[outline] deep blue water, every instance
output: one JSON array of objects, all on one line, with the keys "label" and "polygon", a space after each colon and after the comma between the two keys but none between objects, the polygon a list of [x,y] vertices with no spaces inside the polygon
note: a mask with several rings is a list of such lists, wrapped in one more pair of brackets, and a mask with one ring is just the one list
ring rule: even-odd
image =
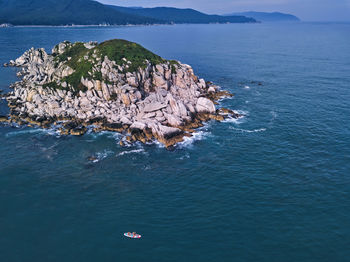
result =
[{"label": "deep blue water", "polygon": [[[166,58],[179,60],[193,66],[196,74],[219,85],[235,94],[235,98],[222,101],[222,105],[245,113],[247,117],[235,122],[211,122],[199,131],[195,138],[169,151],[158,145],[139,145],[123,148],[118,145],[120,137],[111,133],[89,134],[79,137],[61,137],[52,131],[0,125],[0,261],[9,262],[66,261],[255,261],[279,262],[300,261],[349,261],[350,231],[350,24],[302,23],[298,24],[214,25],[190,25],[106,28],[0,28],[0,64],[15,58],[32,46],[50,49],[61,40],[82,41],[122,38],[135,41]],[[7,90],[10,83],[16,81],[16,69],[0,67],[0,89]],[[136,231],[144,236],[141,240],[125,239],[122,234],[128,231]],[[91,154],[99,157],[98,163],[91,163],[87,159]],[[7,108],[2,102],[0,113],[6,113]]]}]

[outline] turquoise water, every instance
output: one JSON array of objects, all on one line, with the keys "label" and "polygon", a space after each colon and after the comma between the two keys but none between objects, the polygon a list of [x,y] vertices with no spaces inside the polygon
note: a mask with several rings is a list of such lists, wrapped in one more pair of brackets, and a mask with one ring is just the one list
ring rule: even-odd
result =
[{"label": "turquoise water", "polygon": [[[0,262],[65,261],[228,261],[349,261],[350,239],[350,24],[302,23],[298,24],[214,25],[190,25],[108,28],[0,28],[0,63],[16,58],[31,46],[50,48],[61,40],[82,41],[122,38],[135,41],[166,58],[179,60],[192,65],[197,75],[213,82],[234,93],[235,98],[221,101],[223,106],[242,111],[246,116],[238,121],[210,122],[192,138],[169,152],[158,144],[146,145],[137,144],[125,149],[119,146],[120,136],[112,133],[88,134],[81,137],[61,137],[53,131],[0,125]],[[7,90],[10,83],[17,80],[14,68],[0,68],[0,89]],[[140,240],[123,238],[123,232],[136,231],[144,237]],[[98,157],[97,163],[89,162],[87,158],[93,155]],[[0,114],[8,111],[3,102],[0,106]]]}]

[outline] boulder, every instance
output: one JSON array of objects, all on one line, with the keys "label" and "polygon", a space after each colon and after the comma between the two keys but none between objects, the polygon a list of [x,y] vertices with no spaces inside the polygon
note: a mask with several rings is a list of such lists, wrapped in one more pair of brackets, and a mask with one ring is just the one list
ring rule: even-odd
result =
[{"label": "boulder", "polygon": [[204,79],[199,79],[199,82],[197,84],[199,88],[204,89],[206,87],[206,83]]},{"label": "boulder", "polygon": [[8,117],[6,116],[0,115],[0,122],[7,122],[8,121]]},{"label": "boulder", "polygon": [[33,89],[30,91],[29,92],[27,98],[27,102],[32,102],[33,98],[33,96],[37,94],[37,91]]},{"label": "boulder", "polygon": [[104,82],[102,82],[101,86],[104,99],[107,100],[111,99],[110,98],[110,92],[108,87],[106,83]]},{"label": "boulder", "polygon": [[134,87],[138,87],[138,85],[137,80],[135,76],[131,76],[127,78],[127,81],[130,86]]},{"label": "boulder", "polygon": [[167,104],[162,103],[158,102],[153,102],[155,103],[146,104],[143,110],[146,113],[156,111],[161,109],[167,107]]},{"label": "boulder", "polygon": [[202,97],[197,100],[196,109],[196,111],[199,113],[215,113],[216,111],[216,109],[214,103],[210,100],[206,98]]},{"label": "boulder", "polygon": [[163,75],[155,74],[154,73],[153,80],[153,84],[154,86],[167,89],[168,87],[168,82],[164,79]]},{"label": "boulder", "polygon": [[130,127],[130,129],[134,129],[143,130],[146,128],[146,124],[142,122],[137,121],[133,123]]},{"label": "boulder", "polygon": [[216,90],[214,86],[211,86],[208,88],[208,92],[215,93],[216,91]]},{"label": "boulder", "polygon": [[159,125],[158,134],[159,135],[164,138],[167,139],[169,139],[173,137],[182,133],[182,131],[180,129],[172,127],[165,126],[163,125]]},{"label": "boulder", "polygon": [[182,131],[178,128],[170,127],[155,123],[152,123],[148,124],[148,127],[152,129],[152,132],[154,136],[164,139],[169,139],[173,137],[182,133]]},{"label": "boulder", "polygon": [[124,105],[129,106],[131,102],[128,94],[122,94],[121,97],[121,99]]},{"label": "boulder", "polygon": [[101,91],[102,89],[102,85],[100,80],[96,80],[95,83],[95,88],[97,91]]},{"label": "boulder", "polygon": [[156,116],[156,113],[154,112],[149,112],[151,113],[147,113],[142,116],[143,120],[144,119],[152,118]]},{"label": "boulder", "polygon": [[129,118],[128,118],[124,116],[120,118],[120,121],[124,124],[129,125],[133,124],[132,123]]},{"label": "boulder", "polygon": [[182,125],[182,121],[176,116],[175,115],[167,114],[165,112],[164,117],[165,117],[167,121],[170,126],[177,127]]}]

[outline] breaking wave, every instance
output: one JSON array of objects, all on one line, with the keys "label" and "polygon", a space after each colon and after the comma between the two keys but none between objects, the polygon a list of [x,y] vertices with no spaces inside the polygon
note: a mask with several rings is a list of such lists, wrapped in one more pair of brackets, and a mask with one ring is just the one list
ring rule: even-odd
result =
[{"label": "breaking wave", "polygon": [[177,147],[182,148],[188,147],[192,145],[195,141],[203,140],[207,138],[211,133],[208,131],[200,130],[195,131],[197,132],[192,133],[192,136],[190,137],[184,137],[184,141],[181,142],[176,145]]},{"label": "breaking wave", "polygon": [[104,159],[105,159],[109,156],[113,154],[114,154],[114,152],[110,150],[105,150],[102,152],[97,152],[94,156],[95,159],[90,162],[96,163],[99,162]]},{"label": "breaking wave", "polygon": [[122,152],[117,154],[116,156],[119,157],[117,156],[122,156],[128,154],[142,153],[146,153],[144,149],[142,147],[141,149],[137,149],[133,150],[125,151]]},{"label": "breaking wave", "polygon": [[235,113],[241,115],[240,117],[236,118],[229,116],[226,118],[221,122],[228,123],[240,124],[244,122],[246,117],[249,116],[249,111],[239,110],[233,110]]}]

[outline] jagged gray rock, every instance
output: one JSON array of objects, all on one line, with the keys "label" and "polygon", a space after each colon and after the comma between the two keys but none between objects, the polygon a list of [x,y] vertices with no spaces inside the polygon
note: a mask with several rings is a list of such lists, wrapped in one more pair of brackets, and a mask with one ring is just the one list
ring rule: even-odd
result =
[{"label": "jagged gray rock", "polygon": [[210,100],[206,98],[202,97],[200,97],[197,101],[196,108],[197,112],[210,113],[215,113],[216,109],[214,103]]}]

